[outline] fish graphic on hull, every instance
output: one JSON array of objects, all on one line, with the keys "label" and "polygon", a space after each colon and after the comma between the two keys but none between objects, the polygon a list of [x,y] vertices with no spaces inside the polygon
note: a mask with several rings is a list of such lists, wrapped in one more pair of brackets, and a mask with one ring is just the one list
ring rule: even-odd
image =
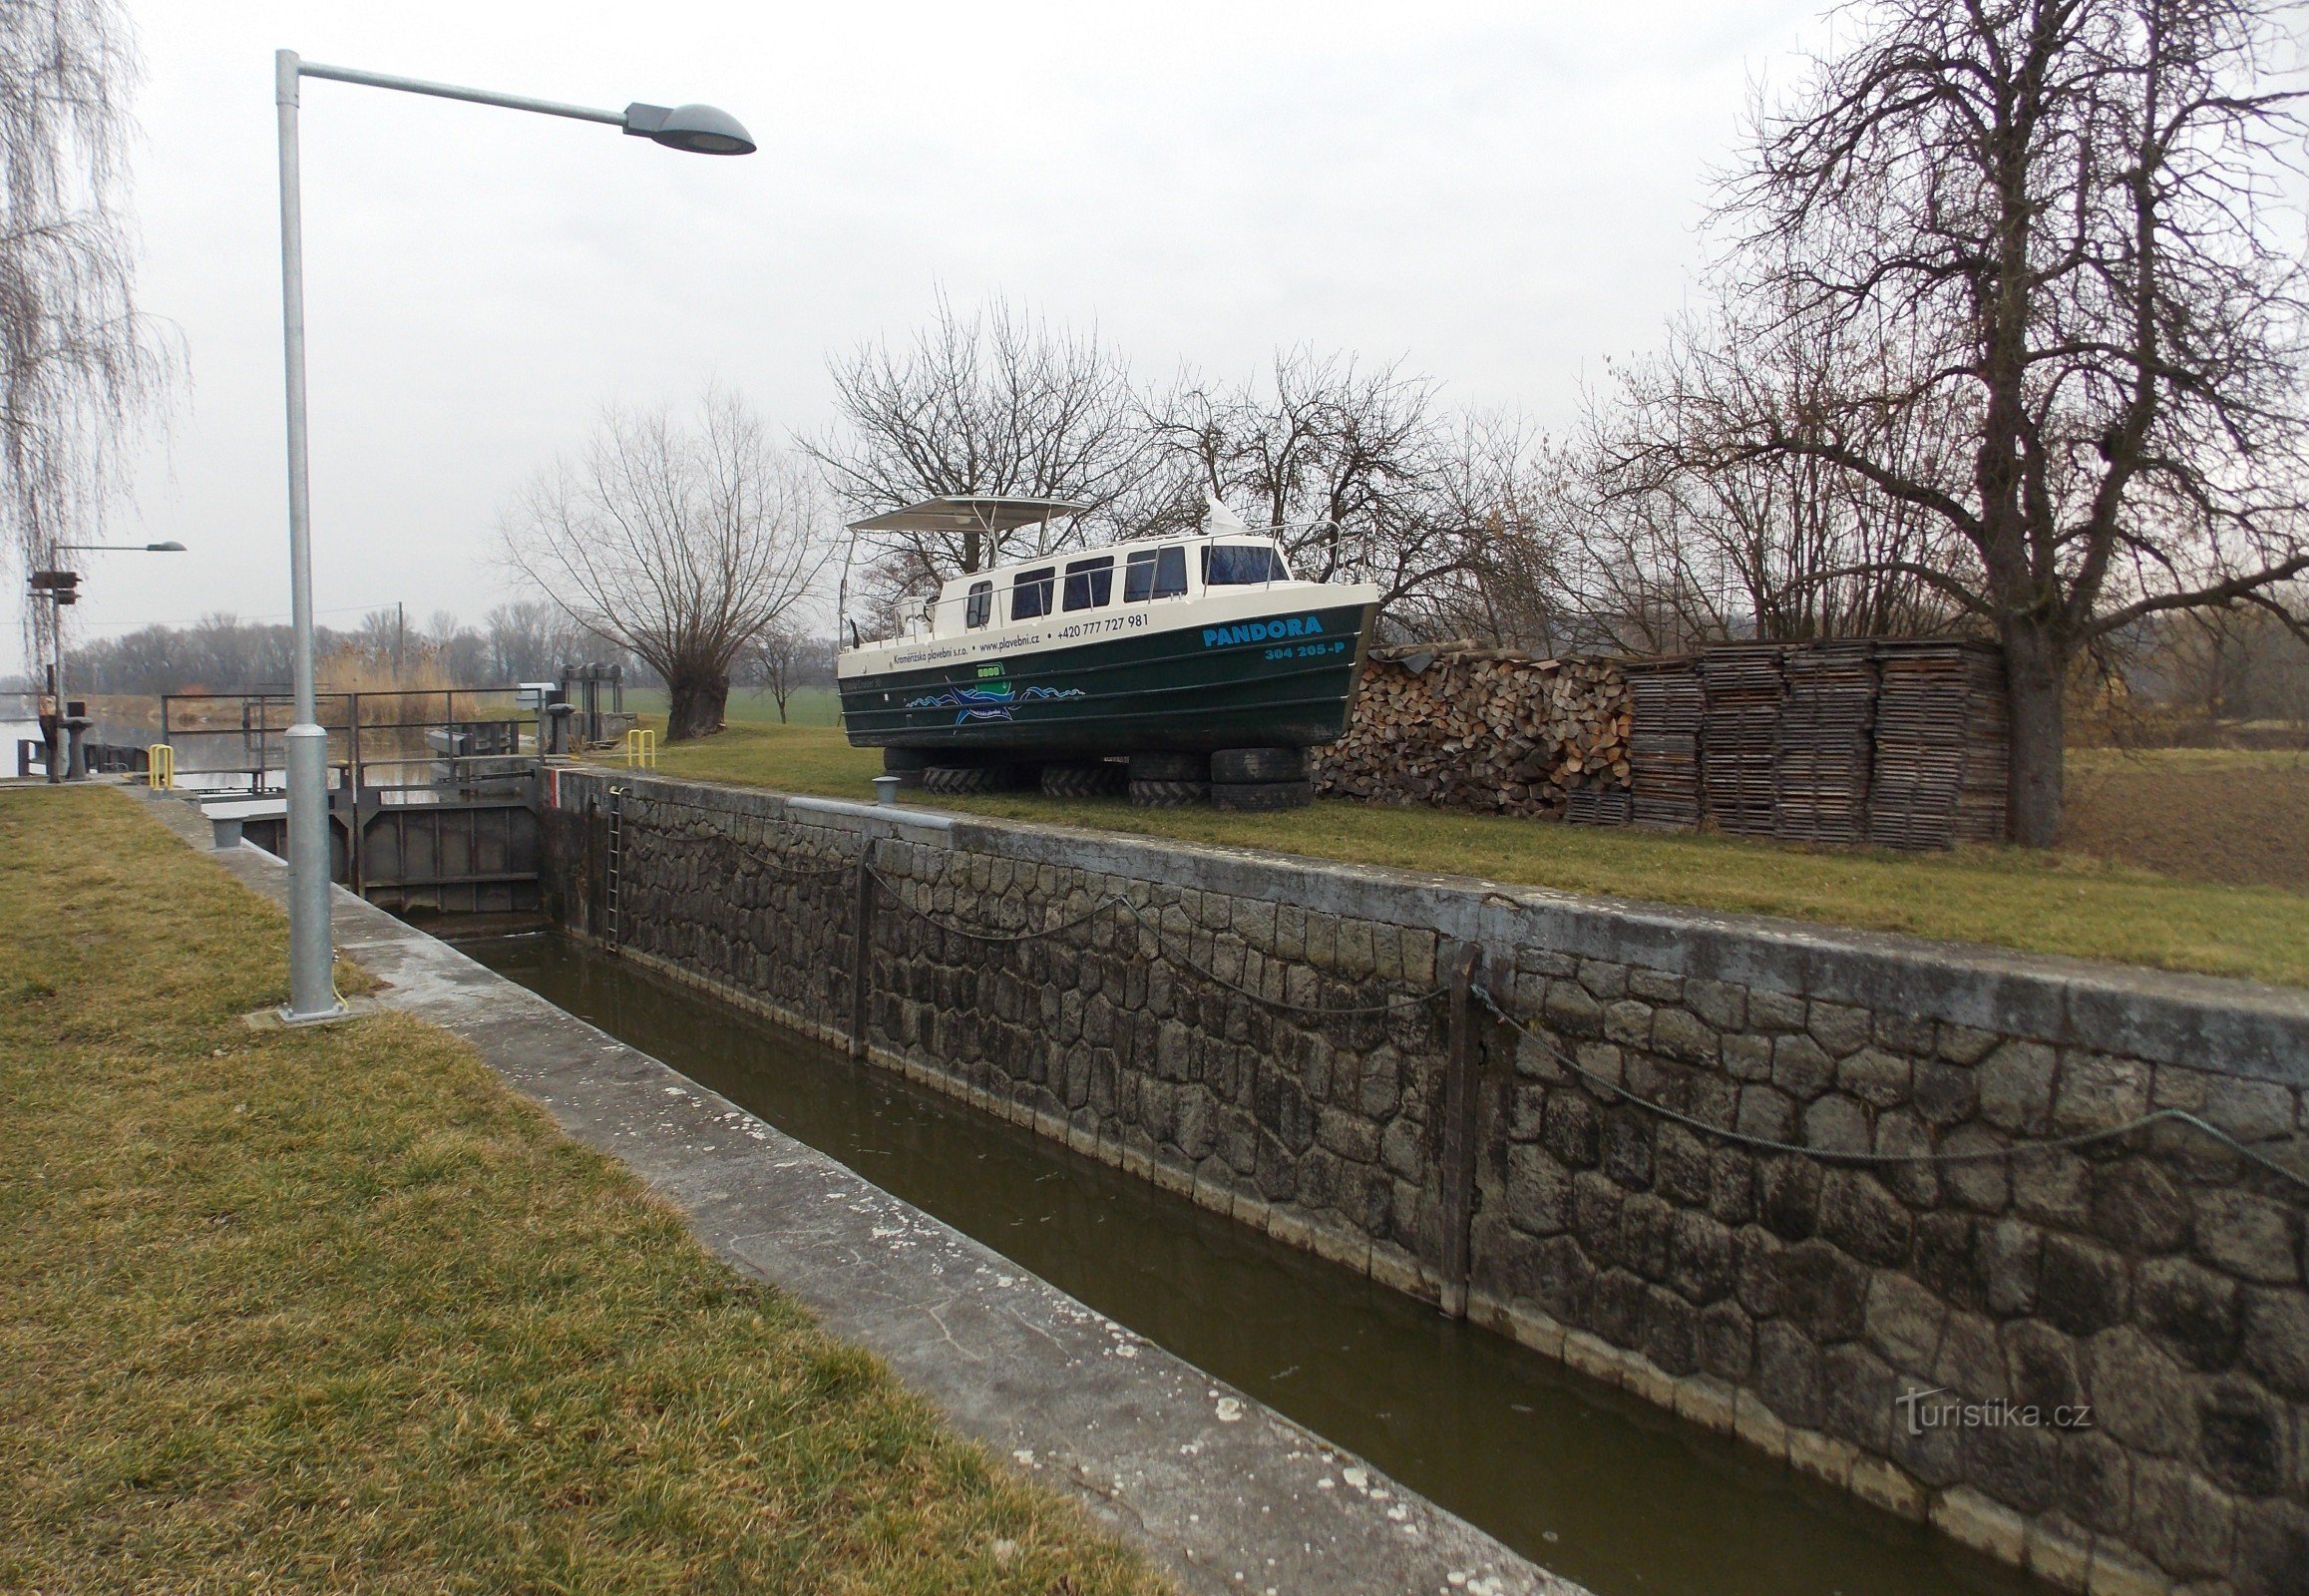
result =
[{"label": "fish graphic on hull", "polygon": [[1029,686],[1018,694],[1006,683],[998,686],[954,688],[939,694],[908,700],[907,709],[958,708],[955,723],[959,725],[978,721],[1008,721],[1012,719],[1016,703],[1072,699],[1087,696],[1085,689]]}]

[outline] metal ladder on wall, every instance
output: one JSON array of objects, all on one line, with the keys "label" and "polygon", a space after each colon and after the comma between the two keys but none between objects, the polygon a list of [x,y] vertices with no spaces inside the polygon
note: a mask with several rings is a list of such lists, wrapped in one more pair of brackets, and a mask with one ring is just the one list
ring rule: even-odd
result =
[{"label": "metal ladder on wall", "polygon": [[608,952],[615,953],[621,946],[621,877],[623,788],[612,786],[608,789],[605,879],[604,941]]}]

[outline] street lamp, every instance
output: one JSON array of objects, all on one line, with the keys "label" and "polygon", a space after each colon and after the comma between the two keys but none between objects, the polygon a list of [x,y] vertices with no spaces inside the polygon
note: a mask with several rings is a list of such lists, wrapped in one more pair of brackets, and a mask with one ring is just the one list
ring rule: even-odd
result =
[{"label": "street lamp", "polygon": [[317,723],[311,604],[305,367],[298,127],[300,78],[309,77],[610,125],[679,152],[727,156],[752,154],[756,143],[736,120],[713,106],[629,104],[621,113],[305,62],[294,51],[280,50],[275,56],[279,157],[293,655],[293,723],[285,732],[291,997],[280,1017],[290,1025],[333,1018],[345,1011],[333,986],[325,730]]},{"label": "street lamp", "polygon": [[55,785],[71,776],[73,738],[68,715],[65,679],[65,649],[62,628],[62,607],[77,602],[79,574],[61,569],[60,555],[65,552],[186,552],[186,545],[173,541],[138,546],[50,544],[49,570],[32,574],[34,594],[50,598],[54,660],[51,688],[56,704],[56,740],[50,744],[47,760],[48,780]]}]

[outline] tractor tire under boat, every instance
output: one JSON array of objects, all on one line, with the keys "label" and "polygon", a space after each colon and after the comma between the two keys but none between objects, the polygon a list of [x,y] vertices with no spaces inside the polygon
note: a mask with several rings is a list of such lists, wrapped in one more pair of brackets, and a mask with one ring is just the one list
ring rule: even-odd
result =
[{"label": "tractor tire under boat", "polygon": [[1163,808],[1196,806],[1207,802],[1212,791],[1208,782],[1164,779],[1146,780],[1134,778],[1129,781],[1130,800],[1135,806]]},{"label": "tractor tire under boat", "polygon": [[934,765],[922,770],[921,785],[927,793],[942,795],[989,794],[1006,790],[1012,785],[1011,767],[995,765],[948,766]]},{"label": "tractor tire under boat", "polygon": [[1302,780],[1239,783],[1214,781],[1209,789],[1212,805],[1222,811],[1265,812],[1308,807],[1313,801],[1312,781]]},{"label": "tractor tire under boat", "polygon": [[1090,798],[1122,795],[1129,785],[1128,774],[1124,766],[1113,762],[1100,762],[1044,764],[1040,773],[1040,788],[1045,795],[1056,798]]}]

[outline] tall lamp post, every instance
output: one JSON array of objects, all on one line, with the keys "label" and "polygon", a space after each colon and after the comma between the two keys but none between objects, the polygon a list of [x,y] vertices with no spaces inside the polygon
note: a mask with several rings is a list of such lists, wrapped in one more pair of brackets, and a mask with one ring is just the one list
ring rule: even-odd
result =
[{"label": "tall lamp post", "polygon": [[51,599],[51,636],[54,658],[50,687],[56,703],[56,736],[47,758],[49,783],[56,784],[74,775],[71,750],[75,743],[68,722],[68,698],[65,677],[65,651],[61,611],[64,606],[77,602],[79,574],[62,569],[61,555],[70,552],[186,552],[185,544],[170,541],[143,545],[89,545],[51,544],[47,570],[33,574],[34,591]]},{"label": "tall lamp post", "polygon": [[317,723],[311,607],[304,327],[298,128],[300,78],[316,78],[609,125],[674,150],[707,155],[748,155],[757,147],[738,121],[713,107],[630,104],[620,113],[306,62],[291,50],[276,51],[291,584],[292,588],[294,723],[285,732],[289,855],[290,998],[280,1017],[291,1025],[333,1018],[345,1011],[333,986],[325,730]]}]

